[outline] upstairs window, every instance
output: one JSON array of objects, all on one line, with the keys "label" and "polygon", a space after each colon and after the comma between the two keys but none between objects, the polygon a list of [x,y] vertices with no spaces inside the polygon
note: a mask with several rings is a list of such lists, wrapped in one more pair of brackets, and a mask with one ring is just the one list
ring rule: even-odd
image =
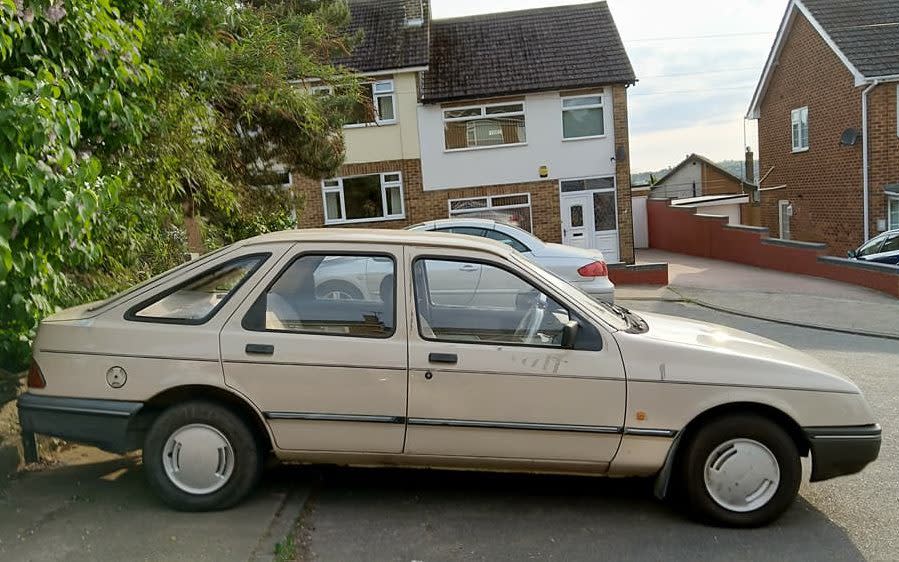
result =
[{"label": "upstairs window", "polygon": [[604,117],[601,95],[588,95],[584,96],[566,97],[562,98],[562,117],[563,139],[577,139],[604,136]]},{"label": "upstairs window", "polygon": [[[361,85],[361,98],[353,108],[350,121],[345,126],[350,127],[374,124],[383,125],[396,123],[396,96],[394,80],[382,80]],[[309,90],[315,95],[330,95],[334,94],[334,88],[328,85],[312,86]]]},{"label": "upstairs window", "polygon": [[899,198],[891,198],[893,197],[887,199],[888,211],[888,229],[899,229]]},{"label": "upstairs window", "polygon": [[791,112],[792,134],[792,152],[801,152],[809,149],[808,109],[808,106],[803,108],[795,109]]},{"label": "upstairs window", "polygon": [[325,224],[333,224],[400,219],[404,218],[402,183],[400,172],[385,173],[324,180],[322,184],[325,216]]},{"label": "upstairs window", "polygon": [[524,103],[519,102],[455,108],[443,110],[445,147],[447,151],[521,144],[526,142]]}]

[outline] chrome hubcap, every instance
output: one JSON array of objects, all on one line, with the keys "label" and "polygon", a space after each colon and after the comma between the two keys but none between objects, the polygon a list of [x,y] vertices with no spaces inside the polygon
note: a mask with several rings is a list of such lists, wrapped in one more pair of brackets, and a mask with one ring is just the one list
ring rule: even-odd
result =
[{"label": "chrome hubcap", "polygon": [[780,476],[779,466],[775,456],[764,444],[751,439],[740,438],[727,441],[714,449],[707,459],[704,468],[704,480],[707,491],[715,502],[723,508],[736,512],[749,512],[760,508],[767,504],[777,492]]},{"label": "chrome hubcap", "polygon": [[181,490],[191,494],[199,495],[212,493],[223,487],[231,477],[234,467],[234,454],[230,443],[222,433],[213,427],[205,424],[191,424],[180,428],[171,434],[163,447],[162,458],[164,470],[170,481]]}]

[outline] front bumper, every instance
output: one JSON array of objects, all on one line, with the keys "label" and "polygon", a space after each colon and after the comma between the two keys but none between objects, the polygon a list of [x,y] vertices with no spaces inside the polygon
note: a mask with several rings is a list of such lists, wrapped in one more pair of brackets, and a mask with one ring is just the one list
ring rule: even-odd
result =
[{"label": "front bumper", "polygon": [[810,481],[815,482],[841,476],[857,473],[878,457],[881,444],[881,427],[876,424],[861,426],[835,427],[805,427],[804,431],[809,440],[812,457],[812,471]]},{"label": "front bumper", "polygon": [[32,394],[27,392],[18,398],[18,411],[24,442],[28,442],[34,433],[61,438],[67,440],[96,446],[104,450],[116,453],[122,453],[135,448],[129,435],[130,421],[143,405],[139,402],[59,397]]}]

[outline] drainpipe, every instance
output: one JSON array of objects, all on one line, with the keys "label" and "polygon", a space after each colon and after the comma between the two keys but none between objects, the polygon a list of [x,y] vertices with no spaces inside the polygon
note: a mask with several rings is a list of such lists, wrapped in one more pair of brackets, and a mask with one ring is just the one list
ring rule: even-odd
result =
[{"label": "drainpipe", "polygon": [[869,241],[869,159],[868,126],[868,95],[875,87],[879,85],[880,81],[876,79],[862,92],[862,105],[863,129],[862,133],[863,139],[863,198],[864,242]]}]

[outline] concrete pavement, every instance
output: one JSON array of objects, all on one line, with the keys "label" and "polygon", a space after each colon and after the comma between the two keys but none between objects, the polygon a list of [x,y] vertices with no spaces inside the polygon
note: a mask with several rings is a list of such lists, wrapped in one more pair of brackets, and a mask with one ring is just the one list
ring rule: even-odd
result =
[{"label": "concrete pavement", "polygon": [[728,262],[654,250],[638,250],[638,262],[667,262],[669,266],[669,287],[619,286],[616,290],[616,300],[621,301],[657,300],[668,301],[688,301],[721,311],[796,325],[899,339],[899,300],[882,293],[856,286],[814,277],[792,274]]}]

